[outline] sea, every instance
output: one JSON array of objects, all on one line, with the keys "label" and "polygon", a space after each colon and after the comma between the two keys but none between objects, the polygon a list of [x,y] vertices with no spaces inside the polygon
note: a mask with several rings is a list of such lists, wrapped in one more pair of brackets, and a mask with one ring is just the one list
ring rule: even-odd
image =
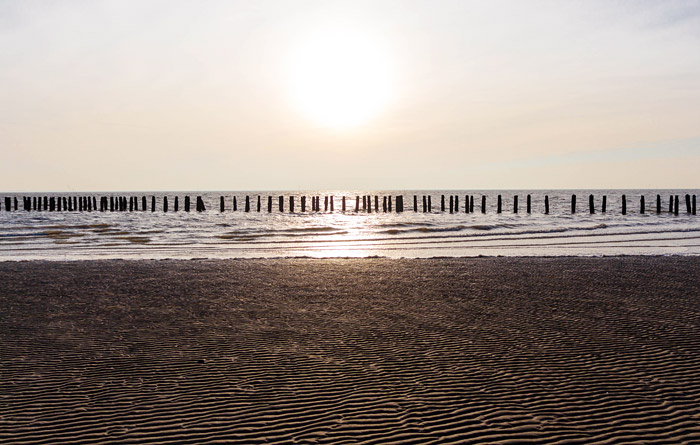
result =
[{"label": "sea", "polygon": [[[137,259],[340,257],[374,257],[409,258],[499,256],[700,255],[700,217],[686,206],[686,196],[697,196],[698,190],[444,190],[340,191],[313,190],[309,191],[253,191],[88,193],[7,193],[0,195],[0,261],[38,260]],[[138,211],[24,211],[22,197],[95,197],[99,205],[100,197],[137,197],[139,206]],[[6,211],[4,197],[19,198],[19,210]],[[201,196],[206,211],[196,212],[196,196]],[[396,212],[396,196],[403,196],[403,212]],[[311,197],[320,197],[320,210],[312,210]],[[473,213],[465,208],[466,197],[474,197]],[[430,197],[431,210],[423,212],[423,196]],[[184,211],[185,195],[192,199],[191,211]],[[363,208],[362,196],[370,196],[371,209]],[[325,198],[333,198],[333,211],[325,208]],[[384,212],[383,203],[391,198],[392,210]],[[450,196],[457,197],[457,206],[450,211]],[[289,209],[289,196],[295,199],[294,214]],[[284,211],[279,211],[279,196],[284,196]],[[163,199],[167,195],[170,209],[164,212]],[[572,213],[572,195],[576,195],[576,212]],[[145,212],[141,205],[145,195],[149,204]],[[272,212],[268,212],[268,196],[273,198]],[[589,195],[594,197],[593,213],[589,207]],[[246,195],[250,200],[250,212],[245,211]],[[657,214],[657,194],[661,199],[661,211]],[[306,210],[301,209],[301,197],[306,197]],[[527,212],[527,195],[531,198],[531,212]],[[175,196],[179,201],[178,212],[173,209]],[[501,214],[497,210],[499,194],[502,202]],[[157,201],[154,211],[150,207],[154,195]],[[545,213],[545,196],[549,202],[549,213]],[[483,213],[481,208],[482,196],[487,200]],[[346,198],[346,211],[342,211],[342,197]],[[626,201],[626,213],[622,212],[623,195]],[[220,211],[220,200],[223,195],[225,208]],[[602,212],[602,200],[605,195],[606,211]],[[672,205],[677,195],[678,213]],[[237,210],[233,210],[233,197],[237,200]],[[442,195],[445,199],[445,211],[441,207]],[[257,205],[258,195],[262,204],[259,212]],[[646,201],[642,213],[641,197]],[[378,196],[379,208],[374,205]],[[514,204],[517,195],[517,214]]]}]

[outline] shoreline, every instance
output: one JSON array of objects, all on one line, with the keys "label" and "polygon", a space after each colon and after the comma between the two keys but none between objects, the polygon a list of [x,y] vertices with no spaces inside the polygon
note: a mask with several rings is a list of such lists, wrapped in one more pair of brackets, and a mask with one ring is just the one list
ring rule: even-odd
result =
[{"label": "shoreline", "polygon": [[501,257],[410,259],[370,258],[337,259],[17,261],[0,263],[0,442],[7,443],[318,443],[575,443],[586,444],[619,442],[688,443],[700,440],[700,279],[700,258],[689,256],[606,257]]}]

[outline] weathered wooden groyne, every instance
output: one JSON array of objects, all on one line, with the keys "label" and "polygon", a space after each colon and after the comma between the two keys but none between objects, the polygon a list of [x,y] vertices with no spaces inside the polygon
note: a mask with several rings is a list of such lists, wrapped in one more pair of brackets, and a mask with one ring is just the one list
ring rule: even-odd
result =
[{"label": "weathered wooden groyne", "polygon": [[[5,211],[46,212],[176,212],[180,211],[180,196],[172,196],[174,206],[169,205],[169,196],[137,196],[50,196],[6,196],[0,203],[0,209]],[[339,211],[344,213],[349,211],[359,213],[393,212],[400,213],[404,212],[404,195],[399,195],[357,195],[352,197],[340,196],[341,207]],[[649,213],[678,215],[682,213],[693,215],[697,214],[697,198],[695,194],[684,194],[684,212],[680,208],[681,198],[677,195],[670,195],[667,200],[668,206],[664,206],[664,197],[656,193],[654,205],[647,206],[645,195],[638,196],[639,204],[639,214]],[[284,196],[277,196],[277,212],[299,213],[326,213],[335,212],[335,195],[310,196],[310,206],[307,206],[307,196],[300,196],[299,209],[295,206],[297,196],[291,195],[286,200]],[[475,195],[458,196],[441,194],[438,213],[475,213],[475,208]],[[263,195],[245,195],[243,212],[274,212],[275,195],[266,195],[266,206],[263,208]],[[413,195],[411,211],[433,214],[432,195]],[[587,211],[591,214],[608,212],[608,195],[596,197],[589,193]],[[219,212],[238,212],[237,197],[219,196]],[[628,214],[628,196],[622,193],[619,197],[619,208],[622,215]],[[202,196],[195,196],[195,212],[206,212],[207,208]],[[480,206],[476,209],[483,214],[487,213],[487,195],[482,195],[476,201]],[[500,193],[496,198],[496,213],[503,213],[507,203]],[[545,214],[550,214],[550,195],[544,195],[542,205],[538,210]],[[525,198],[525,212],[529,214],[534,212],[532,194],[527,194]],[[520,213],[519,196],[513,195],[510,200],[512,213]],[[577,194],[572,194],[570,200],[570,213],[575,214],[581,210],[577,206]],[[191,212],[191,196],[184,195],[184,212]]]}]

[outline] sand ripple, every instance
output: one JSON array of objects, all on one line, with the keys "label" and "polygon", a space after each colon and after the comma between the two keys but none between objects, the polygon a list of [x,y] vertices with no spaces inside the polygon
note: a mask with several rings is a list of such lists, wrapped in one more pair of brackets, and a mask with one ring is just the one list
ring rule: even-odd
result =
[{"label": "sand ripple", "polygon": [[692,257],[644,258],[501,258],[425,260],[334,260],[124,261],[0,263],[0,442],[16,444],[103,443],[165,443],[431,444],[472,443],[487,444],[700,443],[700,260]]}]

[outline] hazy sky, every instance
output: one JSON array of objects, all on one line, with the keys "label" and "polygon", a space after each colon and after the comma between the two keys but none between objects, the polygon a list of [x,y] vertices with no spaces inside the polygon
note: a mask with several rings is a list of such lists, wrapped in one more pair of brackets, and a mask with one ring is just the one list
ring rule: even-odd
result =
[{"label": "hazy sky", "polygon": [[[350,1],[56,1],[0,1],[0,191],[113,190],[217,190],[461,188],[651,188],[698,187],[700,175],[700,1]],[[357,108],[359,121],[345,126],[332,124]]]}]

